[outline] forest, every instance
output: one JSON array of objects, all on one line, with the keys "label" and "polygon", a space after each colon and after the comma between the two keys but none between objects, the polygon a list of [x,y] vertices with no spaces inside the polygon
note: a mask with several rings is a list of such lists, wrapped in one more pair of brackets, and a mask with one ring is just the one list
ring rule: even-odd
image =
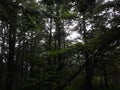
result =
[{"label": "forest", "polygon": [[0,0],[0,90],[120,90],[120,0]]}]

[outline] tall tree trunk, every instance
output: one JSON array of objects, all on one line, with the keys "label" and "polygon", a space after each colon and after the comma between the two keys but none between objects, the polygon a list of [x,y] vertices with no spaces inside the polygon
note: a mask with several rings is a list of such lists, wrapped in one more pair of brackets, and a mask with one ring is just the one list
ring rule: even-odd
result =
[{"label": "tall tree trunk", "polygon": [[[61,43],[62,45],[61,38],[61,21],[59,19],[59,5],[57,5],[56,8],[56,16],[58,17],[56,21],[56,26],[57,40],[57,50],[60,50],[61,48]],[[59,65],[58,66],[57,70],[58,68],[58,72],[62,67],[62,59],[61,61],[62,57],[60,53],[58,56],[58,60],[57,60]]]},{"label": "tall tree trunk", "polygon": [[[84,55],[85,57],[86,62],[84,63],[86,63],[85,70],[86,75],[85,80],[85,90],[92,90],[92,82],[93,74],[93,70],[91,64],[92,66],[91,61],[89,58],[89,54],[86,50],[84,54],[86,55]],[[83,27],[82,25],[83,29],[83,33],[84,31],[83,35],[83,39],[85,44],[87,44],[87,37],[86,24],[85,20],[86,18],[84,11],[83,14]]]},{"label": "tall tree trunk", "polygon": [[15,66],[14,68],[15,54],[15,49],[16,37],[17,23],[17,11],[12,7],[14,6],[9,5],[14,2],[11,1],[7,8],[7,11],[9,15],[9,18],[8,25],[9,23],[8,27],[9,39],[9,50],[7,60],[8,60],[7,63],[7,71],[8,69],[7,74],[7,79],[6,90],[12,90],[13,89],[14,77],[14,73],[15,71],[14,70]]},{"label": "tall tree trunk", "polygon": [[[52,29],[53,19],[51,16],[50,21],[49,24],[50,22],[49,35],[49,42],[48,40],[49,44],[48,49],[50,52],[52,49]],[[52,73],[54,70],[52,65],[54,64],[54,61],[51,60],[54,59],[50,57],[49,59],[48,57],[48,63],[49,69],[47,70],[51,70]],[[51,90],[52,90],[52,83],[54,82],[50,76],[48,79],[49,85],[48,83],[48,88],[46,89]],[[52,7],[54,6],[50,6],[50,11],[51,9],[50,13],[51,15],[52,17],[53,10],[52,12]]]},{"label": "tall tree trunk", "polygon": [[91,64],[90,60],[86,60],[86,65],[85,69],[86,73],[85,84],[85,90],[92,90],[92,85],[93,73],[93,69],[91,68]]}]

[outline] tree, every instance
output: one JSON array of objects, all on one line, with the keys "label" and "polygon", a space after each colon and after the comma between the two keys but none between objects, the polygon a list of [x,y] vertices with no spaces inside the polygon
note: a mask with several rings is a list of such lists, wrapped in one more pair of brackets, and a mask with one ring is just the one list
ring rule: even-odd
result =
[{"label": "tree", "polygon": [[[105,89],[115,87],[116,90],[120,83],[119,77],[120,73],[119,63],[120,54],[119,56],[120,48],[120,42],[119,12],[119,1],[104,2],[104,0],[63,0],[59,1],[55,0],[38,0],[40,1],[32,0],[20,0],[16,1],[12,0],[7,0],[3,1],[0,1],[0,63],[0,71],[4,73],[0,73],[0,89],[5,90],[40,90],[80,90],[78,89],[84,90]],[[76,32],[80,35],[75,39],[69,39],[72,32]]]}]

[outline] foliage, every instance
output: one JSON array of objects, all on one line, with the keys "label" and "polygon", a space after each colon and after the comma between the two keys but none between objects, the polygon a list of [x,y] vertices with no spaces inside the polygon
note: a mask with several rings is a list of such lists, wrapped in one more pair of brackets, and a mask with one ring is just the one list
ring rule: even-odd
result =
[{"label": "foliage", "polygon": [[[0,2],[0,90],[62,90],[94,90],[98,89],[109,90],[119,90],[120,80],[120,17],[120,6],[119,8],[120,1],[118,0],[110,1],[105,3],[104,0],[67,0],[38,0],[40,1],[32,0],[5,0]],[[71,33],[75,32],[80,35],[75,39],[67,39],[71,37]]]}]

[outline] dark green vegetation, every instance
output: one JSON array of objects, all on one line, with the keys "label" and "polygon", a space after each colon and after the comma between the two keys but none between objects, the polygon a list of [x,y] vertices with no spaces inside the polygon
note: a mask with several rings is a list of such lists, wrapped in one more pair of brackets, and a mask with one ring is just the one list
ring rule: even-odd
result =
[{"label": "dark green vegetation", "polygon": [[[40,0],[38,3],[34,0],[0,0],[0,90],[120,90],[120,0],[112,0],[114,1],[104,3],[104,0]],[[76,32],[81,36],[73,40],[68,38],[71,32]]]}]

